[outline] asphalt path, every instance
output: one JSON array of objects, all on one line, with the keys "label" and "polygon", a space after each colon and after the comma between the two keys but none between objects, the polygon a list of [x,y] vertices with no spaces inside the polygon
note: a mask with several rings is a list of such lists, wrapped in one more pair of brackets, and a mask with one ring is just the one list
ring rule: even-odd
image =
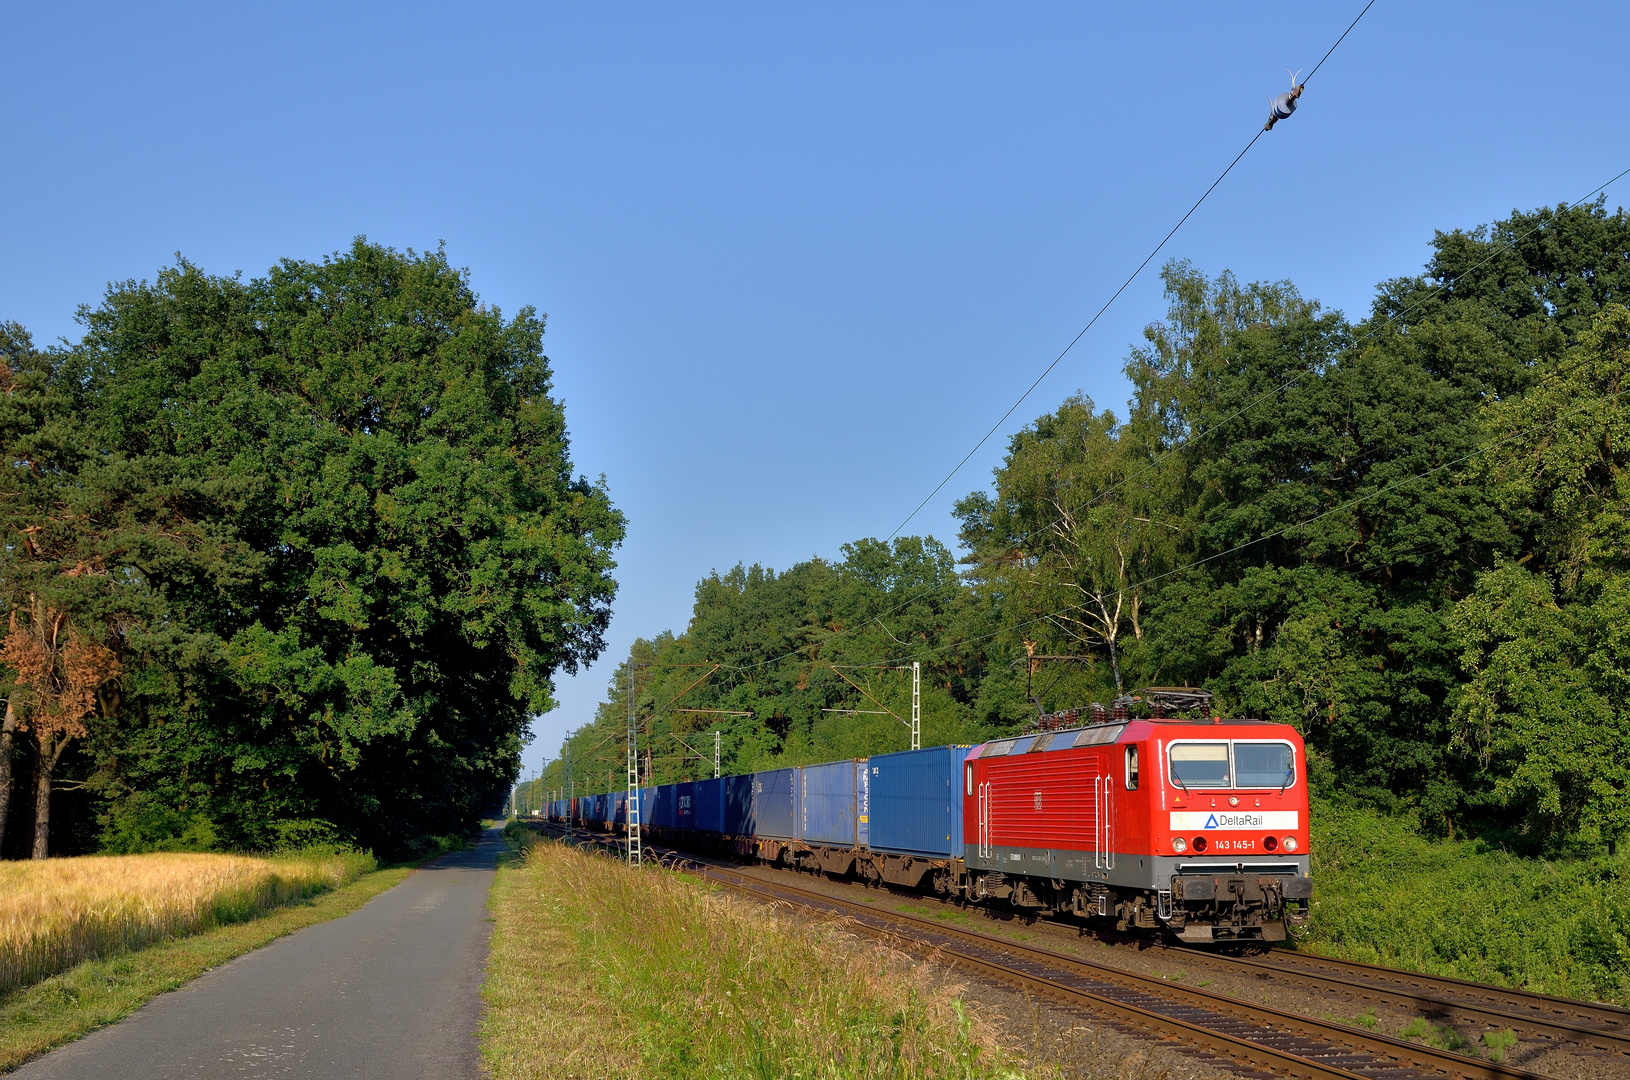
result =
[{"label": "asphalt path", "polygon": [[159,996],[126,1019],[22,1067],[13,1075],[21,1080],[153,1080],[183,1077],[202,1080],[278,1077],[455,1080],[482,1076],[475,1034],[481,1011],[479,994],[490,926],[485,905],[503,842],[496,830],[487,832],[473,850],[443,856],[346,917],[307,928],[212,970],[177,991]]}]

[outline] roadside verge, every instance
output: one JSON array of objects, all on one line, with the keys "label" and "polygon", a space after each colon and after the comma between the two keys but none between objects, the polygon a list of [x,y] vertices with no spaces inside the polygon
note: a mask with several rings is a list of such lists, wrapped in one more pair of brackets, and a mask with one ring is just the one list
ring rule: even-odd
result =
[{"label": "roadside verge", "polygon": [[481,1029],[482,1055],[496,1080],[689,1076],[843,1076],[957,1080],[1018,1076],[1017,1062],[998,1046],[994,1029],[974,1016],[946,972],[837,927],[736,898],[693,878],[654,868],[636,871],[603,856],[544,841],[501,868],[488,903],[496,920],[483,995],[488,1008]]}]

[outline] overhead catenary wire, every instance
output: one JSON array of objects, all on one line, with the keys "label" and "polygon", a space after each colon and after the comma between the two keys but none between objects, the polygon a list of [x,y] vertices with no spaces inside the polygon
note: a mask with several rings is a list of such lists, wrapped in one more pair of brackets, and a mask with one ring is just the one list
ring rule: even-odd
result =
[{"label": "overhead catenary wire", "polygon": [[[1264,132],[1258,129],[1246,145],[1075,336],[983,437],[887,537],[884,542],[892,541],[1000,428],[1140,274],[1248,152]],[[1356,26],[1376,0],[1370,0],[1321,58],[1302,85],[1306,85]],[[779,662],[811,646],[803,645],[774,657],[749,665],[729,665],[736,670],[765,666]],[[913,598],[881,614],[886,615],[896,612],[911,603]],[[858,630],[882,618],[878,616],[852,629]],[[840,631],[835,637],[853,631]]]},{"label": "overhead catenary wire", "polygon": [[[1264,132],[1259,129],[1245,146],[1085,325],[982,438],[888,536],[884,542],[892,541],[1010,417],[1139,275],[1249,151]],[[1314,67],[1302,84],[1306,85],[1356,26],[1376,0],[1369,0]],[[729,665],[735,670],[764,667],[781,661],[810,647],[810,643],[750,665]],[[840,631],[823,641],[861,629],[880,619],[881,615],[847,631]],[[915,601],[914,597],[881,614],[892,615]]]},{"label": "overhead catenary wire", "polygon": [[[1313,524],[1338,512],[1355,507],[1394,490],[1465,463],[1481,455],[1524,436],[1546,429],[1593,406],[1619,398],[1630,392],[1630,386],[1613,393],[1598,395],[1578,407],[1561,413],[1542,423],[1533,425],[1486,444],[1465,454],[1336,505],[1302,520],[1217,552],[1103,594],[1105,599],[1135,590],[1239,552]],[[1002,627],[990,633],[960,640],[927,650],[927,654],[940,653],[950,648],[977,643],[1062,614],[1083,609],[1085,604],[1067,606]],[[920,651],[912,656],[925,655]]]},{"label": "overhead catenary wire", "polygon": [[[1136,472],[1110,486],[1085,504],[1083,508],[1089,508],[1099,500],[1145,474],[1171,454],[1215,433],[1233,420],[1251,411],[1257,406],[1294,386],[1307,377],[1308,372],[1301,372],[1276,385],[1207,428],[1163,450]],[[1419,308],[1431,297],[1449,287],[1446,282],[1426,290],[1426,294],[1404,309],[1369,327],[1367,331],[1352,343],[1353,348],[1370,340],[1381,330],[1394,324]],[[1628,167],[1593,189],[1580,199],[1562,205],[1566,207],[1578,206],[1595,197],[1630,172]],[[1460,272],[1466,275],[1482,268],[1503,253],[1497,243],[1494,249],[1485,258]],[[1545,227],[1543,221],[1506,243],[1512,248]],[[1061,518],[1021,535],[1019,542],[1059,522]]]},{"label": "overhead catenary wire", "polygon": [[[1101,490],[1076,510],[1087,509],[1156,468],[1172,454],[1189,447],[1225,428],[1228,424],[1301,382],[1309,373],[1302,372],[1278,383],[1203,430],[1199,430],[1165,448],[1135,471]],[[730,665],[735,670],[748,670],[780,662],[810,648],[859,631],[884,617],[896,613],[925,597],[920,594],[908,598],[868,620],[824,638],[752,664]],[[1403,320],[1450,286],[1445,282],[1432,287],[1407,307],[1370,326],[1350,347],[1355,347],[1371,339],[1382,330]],[[1513,237],[1500,239],[1489,254],[1460,273],[1465,274],[1478,270],[1544,228],[1546,223],[1541,222]],[[1594,198],[1630,173],[1628,167],[1595,187],[1580,198],[1562,206],[1579,206]],[[1060,516],[1020,534],[1008,544],[1011,548],[1060,523],[1064,518]],[[973,562],[974,570],[1001,560],[1000,556],[988,556]],[[1566,372],[1552,372],[1542,377],[1542,382]]]},{"label": "overhead catenary wire", "polygon": [[[998,430],[1115,302],[1239,163],[1266,131],[1259,128],[1244,147],[1162,239],[1156,245],[1075,336],[963,458],[886,538],[891,541],[920,512]],[[1370,0],[1301,84],[1306,84],[1373,5],[1376,0]]]},{"label": "overhead catenary wire", "polygon": [[[1551,427],[1594,406],[1618,399],[1630,393],[1628,386],[1615,392],[1598,395],[1541,423],[1528,426],[1440,464],[1338,504],[1294,523],[1106,593],[1100,599],[1108,599],[1155,583],[1304,528],[1339,512],[1356,507],[1388,493],[1466,463],[1505,444]],[[856,665],[862,667],[887,667],[902,661],[940,653],[952,648],[975,644],[1036,623],[1055,619],[1060,615],[1083,609],[1086,605],[1069,605],[998,628],[987,634],[957,640],[941,646],[915,651],[878,665]],[[835,673],[897,720],[904,720],[839,670],[837,665],[829,665]],[[862,710],[821,709],[825,712],[870,712]]]},{"label": "overhead catenary wire", "polygon": [[[1153,460],[1145,464],[1141,469],[1123,478],[1100,492],[1085,505],[1090,507],[1098,501],[1153,469],[1167,456],[1213,434],[1224,427],[1234,419],[1249,412],[1262,403],[1273,398],[1306,377],[1304,372],[1276,385],[1204,430],[1196,432],[1166,448]],[[898,612],[927,597],[929,593],[925,592],[910,596],[877,616],[851,627],[831,633],[817,641],[808,642],[771,657],[751,663],[737,663],[723,665],[728,669],[736,671],[746,671],[760,668],[783,661],[813,648],[829,643],[836,639],[860,632],[876,621],[881,626],[881,618]],[[1449,287],[1450,283],[1445,282],[1431,288],[1406,308],[1394,313],[1378,324],[1372,324],[1366,333],[1354,343],[1355,345],[1371,338],[1382,329],[1405,318],[1438,293]],[[1115,295],[1111,297],[1109,304],[1115,299],[1158,252],[1177,230],[1197,208],[1251,147],[1255,141],[1254,137],[1252,141],[1207,190],[1184,217],[1151,253]],[[1514,238],[1502,238],[1502,243],[1486,257],[1463,273],[1478,269],[1503,253],[1504,247],[1514,247],[1545,226],[1543,222]],[[1090,321],[1076,337],[1031,386],[997,424],[998,428],[1029,395],[1091,326]],[[1369,1],[1349,26],[1314,67],[1308,77],[1309,81],[1330,57],[1345,38],[1373,5],[1374,0]],[[892,540],[899,532],[922,508],[960,469],[978,448],[977,444],[974,449],[936,488],[901,524],[888,538]],[[1600,193],[1630,172],[1629,168],[1593,189],[1589,194],[1571,204],[1576,206],[1581,204]],[[933,652],[940,652],[960,644],[971,644],[996,634],[992,634],[948,644],[928,651]],[[1052,522],[1037,527],[1019,537],[1014,543],[1020,543],[1039,532],[1058,523]],[[1115,595],[1120,592],[1145,586],[1166,575],[1162,575],[1127,586],[1108,595]],[[1245,547],[1273,537],[1271,535],[1257,538],[1239,547]],[[1094,323],[1109,306],[1107,302],[1093,318]],[[1231,552],[1220,552],[1196,563],[1220,557]],[[994,432],[996,427],[981,440],[979,445],[983,445]],[[991,558],[979,560],[979,564],[987,564],[995,560]],[[1316,517],[1291,528],[1317,521]],[[1325,513],[1330,513],[1343,508],[1338,506]],[[1001,633],[1014,627],[1009,627],[994,633]],[[1380,494],[1377,492],[1368,497]]]}]

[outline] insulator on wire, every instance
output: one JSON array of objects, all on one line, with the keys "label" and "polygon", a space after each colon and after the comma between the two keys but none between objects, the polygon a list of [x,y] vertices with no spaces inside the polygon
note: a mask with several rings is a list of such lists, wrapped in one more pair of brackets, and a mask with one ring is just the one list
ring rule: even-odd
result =
[{"label": "insulator on wire", "polygon": [[1293,114],[1297,106],[1297,100],[1303,92],[1305,84],[1297,84],[1295,80],[1298,73],[1291,73],[1291,90],[1276,96],[1270,97],[1270,114],[1263,131],[1271,131],[1277,121],[1287,118]]}]

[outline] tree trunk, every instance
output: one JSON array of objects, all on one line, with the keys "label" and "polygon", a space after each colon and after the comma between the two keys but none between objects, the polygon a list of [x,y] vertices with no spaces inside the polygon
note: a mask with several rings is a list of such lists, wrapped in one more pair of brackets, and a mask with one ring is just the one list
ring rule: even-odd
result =
[{"label": "tree trunk", "polygon": [[1106,636],[1105,640],[1107,645],[1112,665],[1116,688],[1117,696],[1122,696],[1124,693],[1123,680],[1119,664],[1114,636]]},{"label": "tree trunk", "polygon": [[50,802],[54,769],[70,739],[66,736],[55,737],[45,735],[39,741],[38,769],[36,777],[36,798],[32,859],[44,859],[49,857],[49,836]]},{"label": "tree trunk", "polygon": [[0,847],[3,847],[13,787],[13,777],[12,762],[16,721],[14,711],[8,698],[4,714],[3,724],[0,724]]}]

